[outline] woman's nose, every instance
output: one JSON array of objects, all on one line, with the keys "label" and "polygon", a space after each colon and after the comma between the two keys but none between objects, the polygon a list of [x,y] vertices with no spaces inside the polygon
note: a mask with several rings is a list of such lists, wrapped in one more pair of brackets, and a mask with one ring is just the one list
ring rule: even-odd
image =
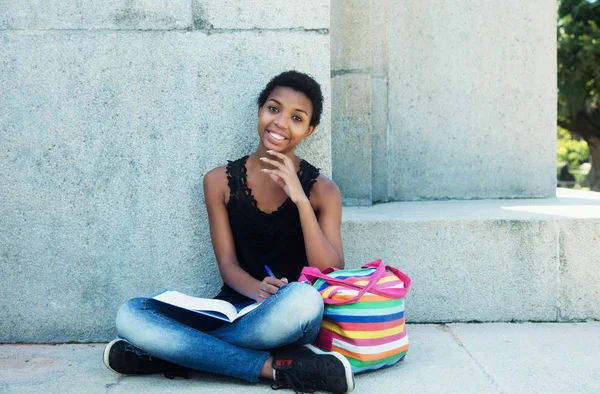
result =
[{"label": "woman's nose", "polygon": [[279,115],[275,120],[275,124],[278,128],[287,129],[287,122],[285,116]]}]

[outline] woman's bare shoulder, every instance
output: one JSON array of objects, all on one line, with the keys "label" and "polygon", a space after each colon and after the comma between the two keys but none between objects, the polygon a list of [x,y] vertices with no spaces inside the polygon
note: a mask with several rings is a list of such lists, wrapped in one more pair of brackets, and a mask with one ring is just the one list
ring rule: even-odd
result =
[{"label": "woman's bare shoulder", "polygon": [[217,196],[222,197],[223,201],[226,195],[227,195],[226,190],[228,184],[227,173],[227,165],[216,167],[208,171],[204,176],[204,188],[205,196],[210,193],[211,196]]},{"label": "woman's bare shoulder", "polygon": [[213,184],[220,184],[227,181],[227,165],[216,167],[208,171],[204,176],[204,183],[208,182],[212,185]]},{"label": "woman's bare shoulder", "polygon": [[324,175],[321,174],[320,173],[312,187],[310,197],[311,195],[311,200],[315,199],[316,206],[320,206],[324,204],[328,204],[337,203],[341,204],[341,194],[339,188],[335,182]]}]

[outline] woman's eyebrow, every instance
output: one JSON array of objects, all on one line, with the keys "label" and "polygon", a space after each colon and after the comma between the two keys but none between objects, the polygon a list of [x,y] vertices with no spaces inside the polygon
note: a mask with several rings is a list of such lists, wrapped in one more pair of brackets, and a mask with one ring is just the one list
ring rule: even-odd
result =
[{"label": "woman's eyebrow", "polygon": [[302,112],[308,116],[307,112],[301,109],[297,109],[299,108],[295,109],[296,111],[301,112]]},{"label": "woman's eyebrow", "polygon": [[[273,101],[277,103],[277,104],[281,106],[282,104],[277,100],[273,98],[269,98],[268,102],[269,101]],[[295,111],[302,112],[308,116],[308,113],[304,110],[300,109],[296,108],[298,109],[295,109]]]}]

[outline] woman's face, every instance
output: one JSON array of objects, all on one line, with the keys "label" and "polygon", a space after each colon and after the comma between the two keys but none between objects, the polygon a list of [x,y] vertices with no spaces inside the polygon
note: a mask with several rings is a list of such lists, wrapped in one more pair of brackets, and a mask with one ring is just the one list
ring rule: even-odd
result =
[{"label": "woman's face", "polygon": [[310,121],[312,114],[312,104],[308,97],[303,93],[299,92],[287,87],[276,87],[268,97],[264,105],[258,108],[258,133],[262,144],[267,150],[271,149],[280,152],[288,152],[296,147],[302,140],[310,135],[314,130],[314,126],[310,126]]}]

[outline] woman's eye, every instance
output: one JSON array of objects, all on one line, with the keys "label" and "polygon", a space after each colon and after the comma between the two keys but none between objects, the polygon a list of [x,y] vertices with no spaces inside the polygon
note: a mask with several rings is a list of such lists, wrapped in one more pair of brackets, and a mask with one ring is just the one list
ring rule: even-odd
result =
[{"label": "woman's eye", "polygon": [[278,112],[278,108],[273,106],[269,106],[269,110],[273,112]]},{"label": "woman's eye", "polygon": [[299,122],[302,121],[302,120],[303,119],[298,116],[293,116],[293,118],[294,120]]}]

